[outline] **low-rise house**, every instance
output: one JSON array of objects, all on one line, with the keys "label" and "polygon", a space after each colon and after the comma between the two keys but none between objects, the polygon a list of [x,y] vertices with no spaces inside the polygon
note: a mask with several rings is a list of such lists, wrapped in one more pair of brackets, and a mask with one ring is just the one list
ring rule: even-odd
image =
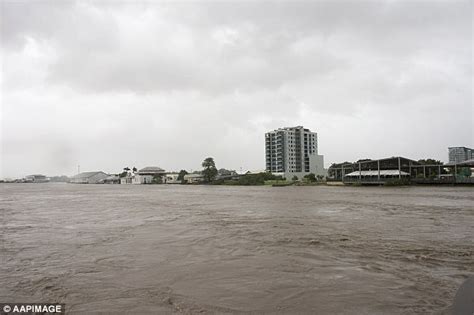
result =
[{"label": "low-rise house", "polygon": [[184,177],[184,181],[189,184],[193,184],[203,182],[205,178],[204,177],[202,174],[186,174]]},{"label": "low-rise house", "polygon": [[50,179],[44,175],[39,174],[35,174],[33,175],[29,175],[25,177],[24,182],[29,183],[45,183],[50,181]]},{"label": "low-rise house", "polygon": [[157,181],[161,181],[162,183],[162,178],[167,173],[162,168],[158,167],[150,166],[151,167],[146,167],[141,169],[137,172],[132,175],[132,184],[151,184]]},{"label": "low-rise house", "polygon": [[163,178],[163,183],[170,184],[180,184],[181,182],[181,180],[178,180],[179,174],[177,173],[167,173]]},{"label": "low-rise house", "polygon": [[97,184],[99,183],[109,176],[109,175],[101,171],[95,171],[91,172],[84,172],[71,177],[69,183],[82,184]]},{"label": "low-rise house", "polygon": [[264,170],[250,170],[246,172],[245,175],[255,175],[263,173],[265,173],[268,171]]},{"label": "low-rise house", "polygon": [[133,176],[131,173],[127,173],[125,176],[121,177],[120,178],[120,184],[132,184]]},{"label": "low-rise house", "polygon": [[238,180],[242,175],[239,174],[234,170],[219,169],[216,178],[216,180]]},{"label": "low-rise house", "polygon": [[101,181],[102,183],[107,184],[120,184],[121,182],[121,180],[118,175],[111,175]]}]

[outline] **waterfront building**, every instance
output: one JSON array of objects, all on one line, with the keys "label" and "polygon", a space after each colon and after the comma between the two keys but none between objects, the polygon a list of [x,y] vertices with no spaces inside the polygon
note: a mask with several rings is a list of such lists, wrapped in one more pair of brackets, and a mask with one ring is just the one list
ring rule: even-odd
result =
[{"label": "waterfront building", "polygon": [[158,179],[161,182],[162,178],[166,173],[162,168],[154,166],[150,166],[141,169],[137,172],[132,175],[132,184],[152,184],[154,179]]},{"label": "waterfront building", "polygon": [[449,163],[460,163],[469,160],[474,159],[474,150],[470,148],[464,147],[450,147],[448,148],[449,154]]},{"label": "waterfront building", "polygon": [[119,176],[117,175],[111,175],[101,181],[101,183],[108,184],[120,184],[121,182],[121,180]]},{"label": "waterfront building", "polygon": [[347,162],[338,164],[332,164],[328,171],[328,181],[341,181],[345,183],[381,184],[382,184],[388,181],[406,179],[410,178],[411,174],[416,177],[418,174],[422,175],[427,173],[431,174],[433,169],[437,175],[441,174],[441,166],[422,167],[420,163],[416,161],[402,157],[389,157],[391,158],[377,159],[378,160],[366,159],[360,160],[354,163]]},{"label": "waterfront building", "polygon": [[33,175],[29,175],[25,177],[24,181],[27,183],[45,183],[50,181],[50,179],[44,175],[39,174],[35,174]]},{"label": "waterfront building", "polygon": [[345,184],[375,184],[379,185],[389,183],[407,183],[430,184],[474,184],[474,177],[471,177],[472,172],[470,167],[474,167],[474,160],[470,160],[459,163],[451,163],[447,164],[439,163],[428,163],[424,160],[417,161],[399,156],[375,160],[369,159],[363,159],[353,163],[347,162],[336,164],[332,164],[328,171],[327,182],[342,182]]},{"label": "waterfront building", "polygon": [[94,171],[92,172],[83,172],[71,177],[69,183],[82,184],[97,184],[103,182],[103,180],[110,176],[109,175],[101,171]]},{"label": "waterfront building", "polygon": [[316,132],[312,132],[302,126],[281,128],[265,133],[265,140],[266,162],[266,171],[277,175],[281,175],[289,179],[295,176],[301,179],[306,175],[313,173],[316,175],[326,176],[326,171],[324,165],[323,155],[318,155],[318,141]]},{"label": "waterfront building", "polygon": [[193,184],[203,182],[204,180],[204,176],[201,174],[186,174],[184,177],[184,181],[189,184]]},{"label": "waterfront building", "polygon": [[216,180],[237,180],[239,179],[241,175],[239,174],[234,170],[229,170],[222,168],[218,170],[218,173],[216,177]]},{"label": "waterfront building", "polygon": [[125,176],[120,177],[120,184],[132,184],[132,181],[133,177],[132,173],[127,172],[125,175]]},{"label": "waterfront building", "polygon": [[245,171],[244,175],[255,175],[267,172],[267,170],[250,170],[246,172]]},{"label": "waterfront building", "polygon": [[163,182],[166,184],[180,184],[181,182],[181,180],[178,180],[179,174],[180,173],[167,173],[163,178]]}]

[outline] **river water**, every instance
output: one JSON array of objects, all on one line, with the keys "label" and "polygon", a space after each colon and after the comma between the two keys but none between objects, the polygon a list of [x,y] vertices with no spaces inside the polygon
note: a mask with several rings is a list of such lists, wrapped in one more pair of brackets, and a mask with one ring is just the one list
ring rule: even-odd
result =
[{"label": "river water", "polygon": [[0,302],[64,302],[68,313],[126,312],[138,314],[159,313],[242,313],[402,314],[443,312],[450,305],[458,287],[468,276],[474,274],[474,189],[467,187],[255,187],[159,185],[83,185],[51,184],[1,184],[0,224],[1,228]]}]

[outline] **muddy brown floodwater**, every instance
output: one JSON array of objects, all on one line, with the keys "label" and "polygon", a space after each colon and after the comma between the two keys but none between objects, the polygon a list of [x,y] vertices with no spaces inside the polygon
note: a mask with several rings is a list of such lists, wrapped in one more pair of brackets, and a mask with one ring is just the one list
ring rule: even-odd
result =
[{"label": "muddy brown floodwater", "polygon": [[243,313],[402,314],[443,312],[450,305],[458,287],[474,270],[473,252],[474,218],[474,189],[467,187],[277,187],[182,186],[178,185],[80,185],[52,184],[1,184],[0,224],[1,230],[0,302],[65,302],[68,313],[125,312],[137,314],[158,313]]}]

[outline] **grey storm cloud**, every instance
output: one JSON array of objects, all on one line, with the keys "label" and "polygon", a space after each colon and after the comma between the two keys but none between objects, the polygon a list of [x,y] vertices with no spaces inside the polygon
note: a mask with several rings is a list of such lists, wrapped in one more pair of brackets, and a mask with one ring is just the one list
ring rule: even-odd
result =
[{"label": "grey storm cloud", "polygon": [[472,101],[472,21],[472,1],[350,1],[176,2],[52,1],[20,2],[3,0],[1,5],[2,92],[2,176],[18,176],[33,172],[71,174],[79,163],[89,169],[102,169],[113,172],[129,164],[157,164],[167,169],[197,168],[204,157],[211,154],[223,167],[263,169],[263,133],[267,130],[289,125],[304,125],[320,134],[320,152],[326,156],[326,164],[337,161],[399,154],[414,158],[434,157],[445,161],[447,145],[472,145],[473,106]]}]

